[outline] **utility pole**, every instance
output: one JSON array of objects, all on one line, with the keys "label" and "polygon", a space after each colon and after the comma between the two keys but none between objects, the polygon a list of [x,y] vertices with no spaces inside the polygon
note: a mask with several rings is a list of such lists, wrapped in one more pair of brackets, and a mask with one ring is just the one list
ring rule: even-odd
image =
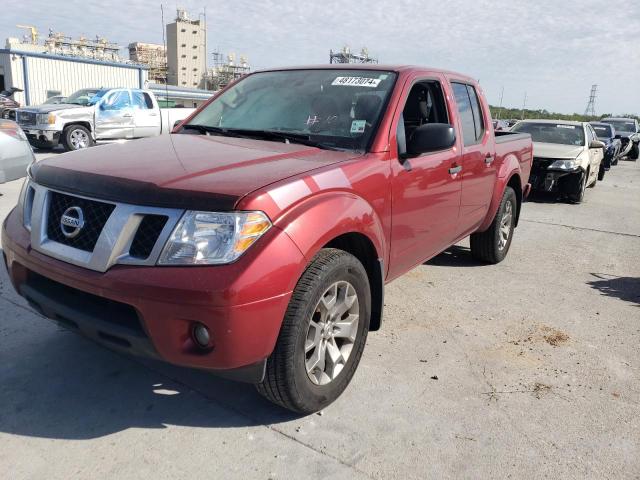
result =
[{"label": "utility pole", "polygon": [[524,112],[527,100],[527,92],[525,92],[524,97],[522,109],[521,114],[521,120],[524,120]]},{"label": "utility pole", "polygon": [[504,86],[502,86],[500,97],[499,109],[498,110],[497,119],[500,119],[501,117],[501,112],[503,104]]},{"label": "utility pole", "polygon": [[584,115],[586,116],[590,116],[594,117],[596,116],[595,109],[595,102],[597,94],[597,90],[598,84],[593,84],[595,85],[592,85],[590,94],[588,102],[585,111]]}]

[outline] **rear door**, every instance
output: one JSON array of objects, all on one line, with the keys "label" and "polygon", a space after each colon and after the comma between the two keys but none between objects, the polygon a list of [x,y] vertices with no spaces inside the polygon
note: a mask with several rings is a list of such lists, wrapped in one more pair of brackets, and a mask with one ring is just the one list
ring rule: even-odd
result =
[{"label": "rear door", "polygon": [[462,134],[462,183],[460,217],[457,230],[459,235],[463,235],[475,229],[486,217],[492,197],[497,176],[497,171],[495,163],[495,145],[489,131],[490,120],[487,112],[483,110],[478,91],[473,85],[451,79],[458,115],[459,130]]},{"label": "rear door", "polygon": [[389,267],[389,277],[395,277],[440,252],[455,241],[460,199],[461,185],[459,173],[459,144],[449,149],[403,159],[402,155],[406,150],[406,143],[415,129],[426,123],[452,123],[450,95],[445,88],[444,78],[436,76],[432,78],[413,77],[404,88],[394,125],[395,133],[391,139],[392,199],[393,213]]},{"label": "rear door", "polygon": [[95,117],[95,128],[96,138],[101,139],[116,139],[133,138],[133,112],[130,91],[125,89],[118,89],[108,92],[96,106]]},{"label": "rear door", "polygon": [[161,119],[158,106],[153,101],[149,93],[137,90],[131,92],[132,98],[132,102],[134,117],[134,137],[138,138],[145,137],[156,136],[160,134],[161,128]]}]

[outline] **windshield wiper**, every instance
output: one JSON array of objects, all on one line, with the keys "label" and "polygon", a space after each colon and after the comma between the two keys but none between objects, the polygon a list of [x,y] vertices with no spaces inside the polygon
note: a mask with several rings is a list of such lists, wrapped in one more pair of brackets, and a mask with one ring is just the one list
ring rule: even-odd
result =
[{"label": "windshield wiper", "polygon": [[337,150],[337,149],[320,142],[312,140],[310,135],[299,133],[286,132],[271,130],[255,130],[235,129],[231,129],[232,132],[237,132],[244,136],[257,138],[265,140],[281,140],[287,143],[291,143],[300,144],[317,148],[329,150]]},{"label": "windshield wiper", "polygon": [[315,141],[311,140],[310,135],[304,134],[284,132],[269,130],[258,130],[230,128],[216,127],[198,124],[186,124],[181,127],[187,129],[196,130],[202,133],[215,134],[225,136],[229,136],[243,138],[255,138],[263,140],[280,140],[289,143],[301,144],[322,149],[333,150],[337,149]]}]

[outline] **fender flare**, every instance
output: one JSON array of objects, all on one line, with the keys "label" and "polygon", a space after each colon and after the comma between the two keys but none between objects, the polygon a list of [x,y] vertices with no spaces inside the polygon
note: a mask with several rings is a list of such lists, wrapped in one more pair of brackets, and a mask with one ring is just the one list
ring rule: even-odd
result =
[{"label": "fender flare", "polygon": [[518,220],[523,199],[522,194],[526,181],[522,177],[522,171],[520,163],[515,154],[507,154],[498,171],[496,182],[487,215],[485,219],[477,230],[477,232],[484,232],[489,228],[496,214],[505,191],[506,187],[511,183],[513,178],[517,176],[519,180],[519,192],[516,192],[518,199],[517,215],[516,220],[516,226]]},{"label": "fender flare", "polygon": [[[386,276],[388,248],[383,226],[380,218],[371,204],[361,197],[349,191],[333,191],[314,196],[298,204],[275,221],[274,225],[288,235],[300,251],[305,260],[303,265],[299,265],[295,282],[300,278],[314,256],[324,247],[334,241],[341,241],[354,234],[358,236],[358,246],[365,238],[370,248],[364,265],[369,277],[372,298],[370,331],[378,330],[381,325],[384,300],[384,280]],[[331,218],[331,222],[317,222],[317,219]],[[361,248],[356,251],[362,252]]]}]

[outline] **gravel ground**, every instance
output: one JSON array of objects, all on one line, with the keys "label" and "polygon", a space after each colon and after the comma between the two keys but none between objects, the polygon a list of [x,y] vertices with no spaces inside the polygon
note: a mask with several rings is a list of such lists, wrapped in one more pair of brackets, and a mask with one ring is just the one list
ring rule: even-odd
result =
[{"label": "gravel ground", "polygon": [[[3,266],[0,271],[0,479],[212,478],[239,479],[298,478],[640,478],[640,163],[620,162],[595,189],[588,189],[583,205],[568,205],[543,196],[527,202],[507,260],[496,266],[481,265],[471,260],[466,240],[388,286],[383,330],[371,334],[359,369],[343,397],[320,414],[300,418],[273,407],[256,394],[251,386],[229,382],[203,373],[118,355],[49,323],[31,311],[10,287]],[[0,219],[15,204],[20,182],[0,186]]]}]

